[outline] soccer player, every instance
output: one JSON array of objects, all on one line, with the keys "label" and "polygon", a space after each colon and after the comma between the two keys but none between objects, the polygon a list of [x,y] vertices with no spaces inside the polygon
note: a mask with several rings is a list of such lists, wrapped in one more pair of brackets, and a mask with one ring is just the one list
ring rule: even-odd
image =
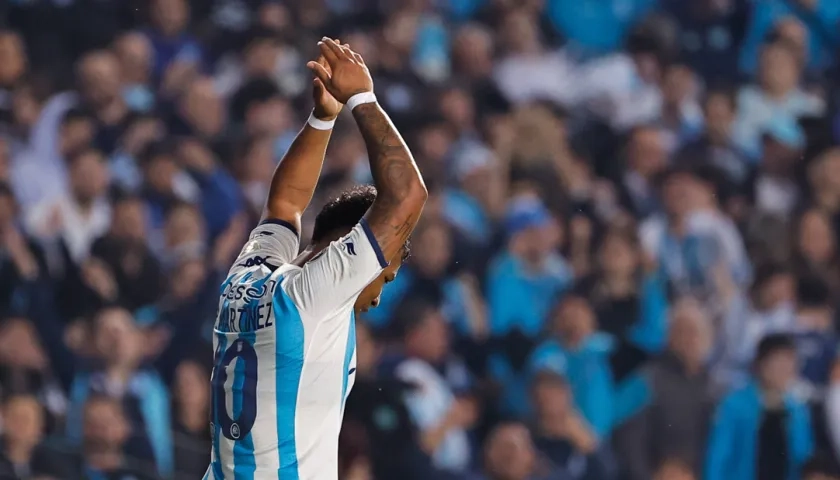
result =
[{"label": "soccer player", "polygon": [[[426,188],[407,146],[375,99],[371,76],[360,55],[326,37],[319,44],[322,58],[307,65],[314,73],[315,110],[275,172],[261,225],[255,228],[221,288],[218,315],[214,331],[215,363],[213,371],[212,458],[205,479],[333,480],[337,478],[337,449],[345,402],[354,380],[355,362],[354,313],[376,306],[384,284],[393,280],[401,264],[407,239],[415,226],[427,197]],[[366,144],[375,186],[354,189],[325,206],[317,217],[311,244],[298,256],[300,219],[311,198],[317,181],[333,123],[343,104],[351,110]]]}]

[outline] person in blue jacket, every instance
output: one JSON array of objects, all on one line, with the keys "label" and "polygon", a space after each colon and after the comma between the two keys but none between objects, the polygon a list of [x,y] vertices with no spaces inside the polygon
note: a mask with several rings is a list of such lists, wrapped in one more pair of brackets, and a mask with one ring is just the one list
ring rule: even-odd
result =
[{"label": "person in blue jacket", "polygon": [[758,347],[754,365],[753,379],[748,385],[732,392],[723,399],[717,408],[709,439],[704,478],[708,480],[799,480],[801,467],[811,455],[814,448],[810,417],[807,406],[791,394],[790,390],[797,376],[797,356],[795,342],[784,334],[771,334],[762,339]]},{"label": "person in blue jacket", "polygon": [[840,20],[840,3],[835,0],[766,0],[753,2],[753,7],[746,30],[746,37],[741,46],[739,63],[741,71],[748,74],[754,73],[758,64],[759,51],[767,35],[785,21],[799,22],[806,30],[807,66],[808,70],[818,70],[833,62],[832,52],[840,45],[840,31],[836,26]]},{"label": "person in blue jacket", "polygon": [[597,331],[595,315],[588,301],[583,297],[569,293],[560,303],[553,318],[552,337],[538,346],[532,355],[529,364],[531,373],[546,370],[561,374],[567,379],[575,404],[599,438],[606,438],[610,433],[614,423],[613,413],[615,408],[613,402],[614,384],[610,366],[610,356],[613,350],[614,340],[612,336]]},{"label": "person in blue jacket", "polygon": [[523,196],[510,201],[503,221],[508,247],[493,260],[488,272],[486,295],[488,299],[489,327],[491,335],[501,336],[517,329],[532,339],[543,331],[547,315],[556,301],[570,286],[573,280],[572,268],[558,252],[560,237],[558,223],[540,199],[529,196]]}]

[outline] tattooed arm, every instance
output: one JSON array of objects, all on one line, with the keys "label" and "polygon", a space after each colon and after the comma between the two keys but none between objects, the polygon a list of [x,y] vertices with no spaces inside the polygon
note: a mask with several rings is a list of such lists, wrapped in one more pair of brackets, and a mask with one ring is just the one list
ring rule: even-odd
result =
[{"label": "tattooed arm", "polygon": [[[427,190],[407,146],[387,115],[376,102],[360,104],[353,109],[353,114],[366,144],[375,185],[378,191],[376,199],[365,217],[387,261],[391,262],[401,250],[406,240],[415,227],[427,197]],[[310,62],[309,66],[331,94],[341,103],[346,103],[355,95],[373,91],[373,81],[362,57],[347,46],[343,46],[325,36],[319,44],[320,51],[329,68],[315,62]]]},{"label": "tattooed arm", "polygon": [[377,191],[377,197],[367,214],[366,218],[387,260],[391,261],[401,250],[405,242],[415,227],[427,198],[427,192],[421,175],[406,144],[382,108],[376,103],[368,103],[355,107],[353,113],[367,147],[371,170]]}]

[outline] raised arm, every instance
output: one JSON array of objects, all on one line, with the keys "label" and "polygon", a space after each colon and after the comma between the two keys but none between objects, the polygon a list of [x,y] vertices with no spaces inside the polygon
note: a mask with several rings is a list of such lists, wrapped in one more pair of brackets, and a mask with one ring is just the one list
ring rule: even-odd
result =
[{"label": "raised arm", "polygon": [[370,161],[370,166],[377,192],[377,197],[365,217],[384,254],[385,258],[390,261],[399,254],[408,237],[414,229],[427,198],[427,190],[411,154],[402,138],[386,114],[377,103],[364,103],[353,109],[353,113],[366,144]]},{"label": "raised arm", "polygon": [[[337,101],[326,89],[320,79],[316,78],[313,81],[313,97],[315,106],[308,122],[298,134],[273,174],[268,197],[262,217],[263,221],[279,220],[294,228],[296,232],[300,232],[300,219],[311,200],[320,175],[333,124],[343,105]],[[320,64],[321,68],[330,69],[322,57],[316,62],[309,62],[310,69],[315,64]]]},{"label": "raised arm", "polygon": [[366,144],[372,173],[378,196],[365,217],[385,257],[389,262],[399,254],[406,240],[416,225],[428,195],[423,180],[407,146],[387,115],[375,100],[371,76],[360,55],[330,39],[325,37],[319,44],[322,54],[331,70],[319,65],[311,66],[316,75],[338,101],[349,105]]}]

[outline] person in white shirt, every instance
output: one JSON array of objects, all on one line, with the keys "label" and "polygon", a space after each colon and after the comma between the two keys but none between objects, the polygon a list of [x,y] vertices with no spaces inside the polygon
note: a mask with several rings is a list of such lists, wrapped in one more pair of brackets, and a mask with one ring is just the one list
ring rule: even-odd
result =
[{"label": "person in white shirt", "polygon": [[772,121],[777,121],[781,116],[793,121],[801,117],[821,115],[825,109],[825,102],[820,97],[805,91],[799,86],[801,78],[802,68],[800,53],[796,45],[784,39],[780,39],[764,46],[761,54],[759,75],[756,84],[743,87],[738,94],[737,101],[738,117],[734,128],[736,144],[741,148],[756,157],[760,154],[761,144],[761,135]]},{"label": "person in white shirt", "polygon": [[548,100],[561,105],[570,105],[575,97],[575,66],[563,51],[549,51],[541,45],[537,26],[532,18],[525,12],[515,11],[505,17],[503,28],[503,38],[506,52],[494,69],[493,77],[497,85],[507,99],[515,103],[522,103],[539,100]]},{"label": "person in white shirt", "polygon": [[15,152],[12,156],[10,166],[11,184],[24,215],[31,208],[39,204],[68,194],[69,190],[68,170],[66,164],[69,156],[91,146],[95,133],[94,120],[89,114],[79,109],[71,109],[62,113],[58,135],[50,140],[57,143],[54,157],[47,156],[31,144]]},{"label": "person in white shirt", "polygon": [[72,261],[79,266],[88,256],[93,242],[107,231],[111,222],[111,205],[106,196],[109,179],[106,162],[100,151],[88,149],[72,155],[68,159],[70,189],[67,195],[45,200],[32,208],[27,214],[24,221],[30,234],[43,241],[59,240],[63,242]]},{"label": "person in white shirt", "polygon": [[636,126],[654,122],[659,118],[662,111],[663,101],[660,84],[664,71],[664,60],[655,40],[646,33],[636,33],[628,41],[627,53],[619,53],[591,61],[580,68],[577,76],[575,101],[589,110],[617,131],[626,131]]},{"label": "person in white shirt", "polygon": [[471,456],[468,429],[472,427],[477,418],[477,407],[469,397],[457,396],[447,377],[439,371],[439,367],[446,362],[449,351],[448,330],[446,322],[439,309],[418,302],[410,316],[405,318],[402,326],[406,357],[395,369],[396,377],[411,386],[405,400],[410,413],[421,432],[421,446],[431,457],[436,468],[453,472],[462,472],[470,465]]},{"label": "person in white shirt", "polygon": [[[426,188],[406,144],[376,100],[371,76],[360,55],[326,37],[319,42],[322,58],[307,65],[317,77],[313,80],[316,108],[274,173],[261,224],[255,228],[220,289],[218,316],[214,326],[214,366],[212,376],[212,456],[204,480],[286,479],[335,480],[338,476],[338,441],[347,397],[355,381],[355,313],[377,306],[384,283],[394,280],[406,251],[406,241],[413,230],[427,198]],[[352,190],[326,205],[316,219],[311,244],[298,256],[301,216],[311,200],[320,172],[334,120],[345,103],[351,111],[365,141],[375,186]]]}]

